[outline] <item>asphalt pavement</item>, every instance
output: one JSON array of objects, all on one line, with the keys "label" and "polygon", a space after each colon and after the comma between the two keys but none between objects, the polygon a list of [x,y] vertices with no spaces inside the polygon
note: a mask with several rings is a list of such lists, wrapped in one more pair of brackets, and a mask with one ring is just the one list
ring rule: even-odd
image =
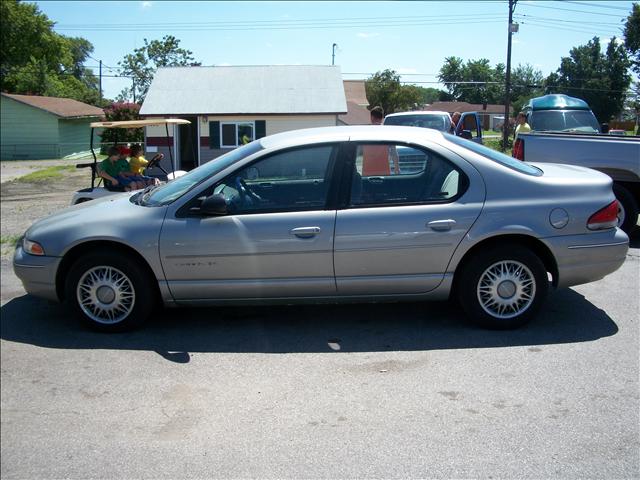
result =
[{"label": "asphalt pavement", "polygon": [[6,263],[2,263],[1,350],[1,478],[372,478],[640,478],[639,360],[640,342],[640,241],[636,240],[622,268],[601,281],[555,292],[549,297],[538,318],[526,328],[509,332],[485,331],[467,324],[456,305],[437,303],[165,310],[141,331],[114,335],[97,334],[81,328],[65,307],[27,296]]}]

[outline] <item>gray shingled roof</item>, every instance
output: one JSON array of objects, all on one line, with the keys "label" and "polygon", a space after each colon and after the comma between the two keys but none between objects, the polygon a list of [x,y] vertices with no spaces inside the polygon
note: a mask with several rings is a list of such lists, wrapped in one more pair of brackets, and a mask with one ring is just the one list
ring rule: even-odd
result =
[{"label": "gray shingled roof", "polygon": [[2,93],[1,95],[19,102],[51,113],[59,117],[66,118],[97,117],[101,117],[105,114],[102,109],[73,99],[67,98],[27,95]]},{"label": "gray shingled roof", "polygon": [[339,67],[335,66],[222,66],[218,67],[174,67],[158,69],[139,113],[143,115],[233,114],[338,114],[347,112],[344,88]]}]

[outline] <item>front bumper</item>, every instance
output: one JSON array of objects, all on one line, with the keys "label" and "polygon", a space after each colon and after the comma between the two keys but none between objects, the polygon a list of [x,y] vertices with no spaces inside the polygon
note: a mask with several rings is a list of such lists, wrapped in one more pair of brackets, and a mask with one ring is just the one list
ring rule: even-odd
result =
[{"label": "front bumper", "polygon": [[27,254],[20,244],[16,247],[13,260],[13,268],[16,275],[22,282],[26,291],[30,294],[50,300],[59,301],[56,288],[56,274],[61,258],[57,257],[43,256],[36,256]]},{"label": "front bumper", "polygon": [[556,259],[558,270],[558,287],[567,287],[596,281],[617,270],[624,263],[629,246],[629,237],[621,230],[618,228],[590,234],[552,237],[542,239],[550,249]]}]

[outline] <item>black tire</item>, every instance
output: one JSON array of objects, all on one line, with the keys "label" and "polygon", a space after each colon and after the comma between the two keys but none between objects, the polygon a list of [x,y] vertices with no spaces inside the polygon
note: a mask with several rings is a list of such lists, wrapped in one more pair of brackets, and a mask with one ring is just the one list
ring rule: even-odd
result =
[{"label": "black tire", "polygon": [[621,207],[618,219],[618,227],[620,228],[628,234],[635,228],[639,212],[637,203],[631,193],[624,187],[614,183],[613,190],[615,195]]},{"label": "black tire", "polygon": [[[485,251],[478,252],[469,262],[464,265],[456,284],[458,299],[469,320],[485,328],[496,329],[513,329],[525,325],[535,316],[546,296],[548,289],[548,277],[543,263],[533,252],[524,246],[509,244],[494,246]],[[504,277],[492,278],[492,273]]]},{"label": "black tire", "polygon": [[[137,328],[148,319],[156,302],[155,279],[150,278],[135,259],[125,254],[105,252],[88,254],[78,259],[70,269],[65,286],[66,298],[85,325],[95,330],[106,332],[120,332]],[[81,282],[85,288],[80,288]]]}]

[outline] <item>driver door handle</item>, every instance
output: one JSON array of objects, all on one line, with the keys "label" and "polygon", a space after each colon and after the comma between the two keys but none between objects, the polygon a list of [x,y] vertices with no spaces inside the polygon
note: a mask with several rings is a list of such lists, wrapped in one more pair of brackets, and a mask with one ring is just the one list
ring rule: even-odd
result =
[{"label": "driver door handle", "polygon": [[289,232],[299,238],[310,238],[314,237],[321,232],[320,227],[315,226],[311,227],[299,227],[293,229]]}]

